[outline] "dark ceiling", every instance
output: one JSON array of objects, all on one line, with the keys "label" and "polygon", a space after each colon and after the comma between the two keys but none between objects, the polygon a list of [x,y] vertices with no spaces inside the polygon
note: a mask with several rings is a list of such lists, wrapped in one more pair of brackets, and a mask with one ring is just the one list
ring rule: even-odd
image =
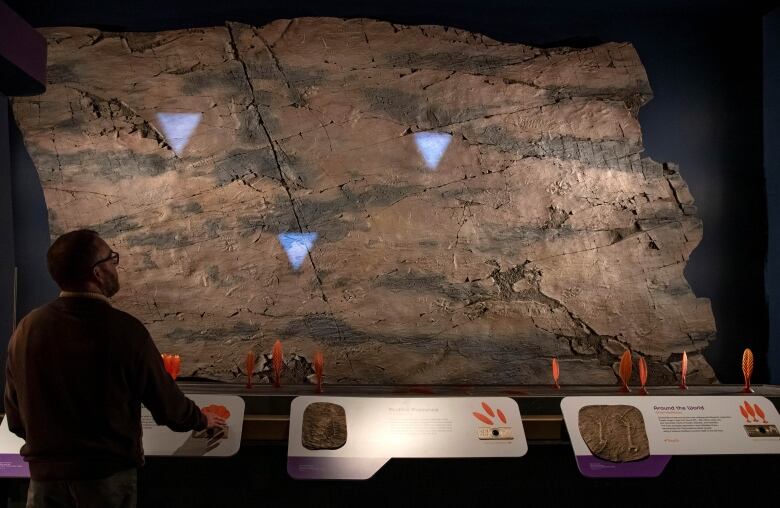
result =
[{"label": "dark ceiling", "polygon": [[[328,0],[231,0],[222,2],[211,0],[141,0],[120,2],[107,0],[7,0],[8,4],[34,27],[55,26],[88,26],[113,30],[149,31],[221,24],[228,19],[260,26],[275,19],[308,16],[365,17],[409,24],[439,24],[470,29],[484,33],[500,40],[542,43],[551,41],[530,39],[522,33],[529,30],[531,37],[543,37],[545,28],[561,22],[588,26],[596,18],[614,18],[650,22],[672,16],[700,18],[756,17],[770,11],[779,2],[766,0],[752,2],[728,0],[598,0],[588,1],[564,0],[552,1],[530,0],[398,0],[394,1]],[[663,31],[663,24],[659,23],[659,31]]]}]

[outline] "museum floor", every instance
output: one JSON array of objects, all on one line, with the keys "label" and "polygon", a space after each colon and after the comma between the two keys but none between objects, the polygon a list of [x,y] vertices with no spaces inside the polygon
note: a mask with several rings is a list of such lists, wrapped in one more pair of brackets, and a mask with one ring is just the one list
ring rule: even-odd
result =
[{"label": "museum floor", "polygon": [[[528,454],[521,459],[488,459],[392,460],[369,481],[326,481],[302,482],[291,479],[286,472],[286,445],[247,445],[235,457],[224,460],[151,459],[139,475],[139,508],[250,507],[312,506],[339,507],[493,506],[521,505],[532,502],[532,506],[568,506],[573,502],[590,501],[608,506],[729,506],[759,503],[756,492],[764,486],[771,489],[780,474],[780,460],[775,456],[754,456],[674,457],[661,477],[654,479],[633,479],[595,480],[582,477],[577,470],[571,448],[565,444],[531,444]],[[2,482],[11,501],[3,506],[18,507],[27,483]]]}]

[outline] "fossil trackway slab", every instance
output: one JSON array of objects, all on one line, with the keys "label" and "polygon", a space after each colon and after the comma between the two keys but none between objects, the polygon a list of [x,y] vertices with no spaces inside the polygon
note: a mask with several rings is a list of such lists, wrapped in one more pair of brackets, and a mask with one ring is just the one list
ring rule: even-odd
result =
[{"label": "fossil trackway slab", "polygon": [[652,97],[647,77],[634,47],[622,42],[581,49],[544,49],[498,42],[478,34],[437,26],[412,27],[365,19],[301,18],[255,27],[241,24],[154,33],[113,33],[84,28],[44,28],[49,47],[48,89],[42,96],[14,99],[13,110],[45,190],[52,236],[82,226],[97,229],[122,256],[122,289],[113,302],[146,323],[161,350],[182,355],[182,375],[235,380],[249,348],[265,354],[280,337],[287,351],[310,358],[317,349],[325,352],[327,383],[548,383],[550,358],[561,360],[561,383],[614,383],[614,364],[626,346],[648,358],[651,383],[674,383],[682,349],[690,355],[689,382],[711,382],[715,376],[700,352],[716,335],[709,301],[692,293],[682,271],[703,233],[692,198],[676,166],[644,158],[638,109]]},{"label": "fossil trackway slab", "polygon": [[581,407],[578,417],[578,427],[582,437],[592,454],[599,458],[613,462],[626,462],[640,460],[649,457],[649,443],[642,414],[636,407],[625,405],[597,405]]},{"label": "fossil trackway slab", "polygon": [[317,402],[309,405],[304,409],[302,428],[302,443],[305,448],[312,450],[332,450],[340,448],[347,442],[347,424],[345,411],[342,406],[331,403]]}]

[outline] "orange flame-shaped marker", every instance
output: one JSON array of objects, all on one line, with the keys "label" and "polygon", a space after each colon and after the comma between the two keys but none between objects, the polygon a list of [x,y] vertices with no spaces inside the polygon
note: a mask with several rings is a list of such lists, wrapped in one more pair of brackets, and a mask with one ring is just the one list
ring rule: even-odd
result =
[{"label": "orange flame-shaped marker", "polygon": [[753,419],[754,422],[757,422],[755,411],[750,403],[746,401],[743,401],[743,406],[747,412]]},{"label": "orange flame-shaped marker", "polygon": [[751,387],[751,378],[753,371],[754,364],[753,355],[752,351],[748,348],[743,352],[742,363],[742,369],[745,382],[744,388],[741,390],[745,393],[752,393],[753,391]]},{"label": "orange flame-shaped marker", "polygon": [[171,365],[170,359],[171,355],[165,353],[161,353],[161,358],[163,363],[164,369],[167,373],[173,377],[173,375],[171,372],[170,363]]},{"label": "orange flame-shaped marker", "polygon": [[179,355],[174,355],[172,361],[172,367],[173,375],[174,379],[178,378],[179,373],[180,375],[181,367],[181,359]]},{"label": "orange flame-shaped marker", "polygon": [[497,409],[496,412],[498,417],[502,423],[506,424],[507,422],[506,418],[504,414],[501,409]]},{"label": "orange flame-shaped marker", "polygon": [[739,408],[742,415],[746,420],[746,422],[750,423],[750,419],[748,414],[744,407],[741,405],[740,404]]},{"label": "orange flame-shaped marker", "polygon": [[281,341],[277,340],[275,341],[272,352],[272,357],[274,376],[274,383],[275,387],[280,387],[281,373],[283,362],[283,353]]},{"label": "orange flame-shaped marker", "polygon": [[761,408],[758,404],[754,404],[755,413],[762,419],[762,423],[766,424],[767,422],[765,414]]},{"label": "orange flame-shaped marker", "polygon": [[681,364],[680,362],[680,390],[688,390],[688,354],[683,350],[683,359]]},{"label": "orange flame-shaped marker", "polygon": [[560,389],[559,381],[560,371],[559,363],[557,358],[552,358],[552,373],[554,384],[554,389]]},{"label": "orange flame-shaped marker", "polygon": [[632,361],[631,352],[628,350],[626,350],[621,357],[619,368],[619,376],[621,380],[622,384],[621,391],[625,393],[630,392],[629,383],[632,371]]},{"label": "orange flame-shaped marker", "polygon": [[680,383],[679,388],[683,390],[688,390],[687,381],[688,359],[686,351],[683,351],[680,372]]},{"label": "orange flame-shaped marker", "polygon": [[162,354],[161,355],[165,369],[174,380],[176,380],[180,372],[181,360],[180,355]]},{"label": "orange flame-shaped marker", "polygon": [[322,393],[322,385],[323,377],[324,361],[323,352],[316,352],[314,359],[314,369],[317,382],[317,393]]},{"label": "orange flame-shaped marker", "polygon": [[246,387],[250,389],[252,388],[253,373],[256,361],[256,357],[254,351],[248,351],[246,358],[246,362],[247,382]]},{"label": "orange flame-shaped marker", "polygon": [[491,417],[495,417],[495,414],[492,409],[487,403],[483,402],[481,404],[486,413]]},{"label": "orange flame-shaped marker", "polygon": [[638,362],[640,383],[641,387],[640,390],[640,394],[647,395],[648,393],[646,386],[648,375],[648,370],[646,361],[644,357],[640,357]]}]

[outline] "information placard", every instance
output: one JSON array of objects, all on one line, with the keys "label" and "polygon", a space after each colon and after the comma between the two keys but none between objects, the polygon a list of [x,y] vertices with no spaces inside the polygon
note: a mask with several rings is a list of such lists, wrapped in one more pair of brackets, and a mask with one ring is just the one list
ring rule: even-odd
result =
[{"label": "information placard", "polygon": [[368,479],[391,458],[500,457],[521,457],[528,451],[519,409],[515,401],[507,397],[474,397],[402,398],[301,396],[292,401],[288,447],[288,474],[297,479]]},{"label": "information placard", "polygon": [[[225,457],[235,455],[240,447],[244,413],[244,400],[237,396],[209,395],[188,395],[201,409],[211,407],[227,417],[228,428],[213,432],[202,431],[198,432],[175,432],[165,427],[156,424],[148,410],[142,407],[142,424],[143,434],[142,440],[145,456],[187,456],[191,457],[202,456]],[[0,425],[0,477],[14,478],[26,478],[30,476],[28,465],[19,453],[25,441],[10,432],[5,418]]]},{"label": "information placard", "polygon": [[224,457],[235,455],[240,447],[245,407],[243,399],[237,396],[201,394],[187,394],[188,398],[192,400],[202,409],[211,409],[226,417],[228,424],[226,428],[216,431],[205,431],[175,432],[164,426],[160,426],[155,423],[150,412],[146,408],[142,408],[143,449],[146,456],[187,456],[192,457],[201,456]]},{"label": "information placard", "polygon": [[0,424],[0,477],[9,478],[27,478],[30,476],[29,467],[20,454],[20,449],[24,444],[24,440],[20,438],[11,432],[8,426],[7,419],[3,417],[3,421]]},{"label": "information placard", "polygon": [[780,453],[780,416],[772,403],[765,397],[751,396],[637,396],[567,397],[562,400],[561,407],[580,471],[586,476],[607,477],[632,476],[658,476],[672,455],[745,454],[767,454]]}]

